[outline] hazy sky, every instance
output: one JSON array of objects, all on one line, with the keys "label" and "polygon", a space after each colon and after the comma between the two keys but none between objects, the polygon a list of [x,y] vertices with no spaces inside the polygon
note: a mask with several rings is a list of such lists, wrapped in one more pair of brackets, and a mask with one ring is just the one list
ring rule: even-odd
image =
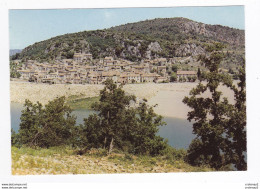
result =
[{"label": "hazy sky", "polygon": [[63,9],[41,10],[9,10],[9,25],[10,49],[21,49],[36,42],[48,39],[59,35],[87,30],[92,30],[108,28],[114,26],[148,19],[159,18],[181,17],[185,17],[195,21],[202,22],[208,24],[218,24],[240,29],[245,29],[244,16],[244,6],[224,6],[222,7],[184,7],[162,8],[134,8],[88,9]]}]

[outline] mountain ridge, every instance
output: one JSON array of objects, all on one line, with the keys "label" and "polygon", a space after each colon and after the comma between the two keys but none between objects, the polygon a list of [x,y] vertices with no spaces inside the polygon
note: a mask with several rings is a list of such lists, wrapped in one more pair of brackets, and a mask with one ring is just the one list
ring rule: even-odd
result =
[{"label": "mountain ridge", "polygon": [[178,18],[159,18],[121,25],[101,30],[84,31],[80,32],[61,35],[36,43],[25,48],[17,57],[13,57],[12,59],[29,59],[49,62],[56,59],[62,59],[73,58],[75,52],[91,53],[94,59],[103,58],[107,56],[111,56],[115,58],[121,58],[133,61],[140,61],[143,59],[150,59],[162,57],[167,58],[196,56],[205,52],[206,47],[212,43],[219,42],[224,43],[228,52],[233,52],[235,61],[245,55],[238,52],[244,52],[245,37],[244,30],[236,29],[225,26],[217,25],[210,25],[190,20],[186,18],[176,17]]},{"label": "mountain ridge", "polygon": [[[143,21],[132,23],[122,25],[113,27],[111,28],[117,30],[122,30],[126,26],[125,30],[131,30],[129,27],[135,27],[133,26],[139,27],[136,25],[151,22],[157,25],[160,24],[162,28],[171,26],[176,27],[183,30],[183,33],[190,33],[195,32],[195,33],[204,35],[208,37],[217,37],[217,39],[227,42],[236,44],[236,45],[240,43],[244,44],[244,30],[233,28],[227,26],[217,25],[205,24],[201,22],[197,22],[186,18],[181,17],[177,17],[173,18],[158,18],[150,20]],[[230,34],[236,35],[232,37],[235,37],[233,38],[239,37],[238,33],[242,34],[241,39],[241,41],[235,40],[237,41],[228,41],[224,38],[222,38],[216,33],[220,33],[221,30],[227,30],[224,32],[234,32]],[[159,28],[161,27],[156,27]]]}]

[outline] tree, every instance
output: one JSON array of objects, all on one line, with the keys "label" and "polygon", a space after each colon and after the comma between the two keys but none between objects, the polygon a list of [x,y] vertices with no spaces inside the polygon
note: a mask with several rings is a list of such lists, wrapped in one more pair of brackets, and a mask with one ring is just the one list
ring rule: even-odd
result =
[{"label": "tree", "polygon": [[191,78],[192,82],[195,82],[197,78],[196,76],[192,76],[192,80]]},{"label": "tree", "polygon": [[173,65],[172,67],[172,71],[176,73],[177,73],[178,67],[177,65]]},{"label": "tree", "polygon": [[20,78],[21,76],[21,74],[19,72],[11,70],[10,77],[13,78]]},{"label": "tree", "polygon": [[71,114],[71,108],[65,105],[65,97],[55,98],[52,102],[51,100],[43,109],[43,105],[38,102],[34,104],[27,99],[24,104],[25,108],[22,112],[19,133],[20,140],[21,144],[24,144],[33,147],[46,147],[57,146],[65,144],[71,144],[72,140],[72,132],[74,128],[76,121],[76,117]]},{"label": "tree", "polygon": [[42,106],[39,102],[35,104],[28,100],[26,100],[24,106],[25,107],[22,111],[22,114],[20,118],[21,121],[19,129],[20,140],[21,144],[26,144],[28,145],[35,141],[33,141],[33,139],[36,135],[41,127],[40,124],[41,126],[40,122],[42,122],[43,114],[43,110]]},{"label": "tree", "polygon": [[197,77],[200,81],[201,77],[201,71],[199,67],[197,73]]},{"label": "tree", "polygon": [[12,60],[10,63],[10,77],[13,78],[20,78],[21,76],[21,74],[17,71],[19,67],[20,66],[16,65]]},{"label": "tree", "polygon": [[115,49],[115,53],[117,57],[120,57],[120,54],[123,52],[124,48],[120,46],[116,46]]},{"label": "tree", "polygon": [[66,58],[68,59],[72,59],[74,55],[74,51],[72,50],[68,51],[66,54]]},{"label": "tree", "polygon": [[13,129],[12,127],[11,130],[11,144],[12,146],[19,145],[19,136]]},{"label": "tree", "polygon": [[105,134],[101,124],[101,120],[97,114],[91,114],[93,115],[89,115],[89,117],[84,119],[84,124],[82,125],[80,125],[82,133],[80,136],[81,136],[80,140],[82,145],[79,146],[86,148],[84,149],[96,148],[105,147],[104,144],[104,134]]},{"label": "tree", "polygon": [[113,149],[114,141],[118,139],[119,141],[120,137],[121,125],[124,125],[124,117],[126,113],[127,108],[130,106],[130,102],[131,100],[135,101],[135,97],[133,96],[126,96],[124,91],[122,90],[122,86],[116,87],[118,86],[112,82],[114,81],[110,80],[106,80],[108,81],[105,81],[105,86],[103,90],[101,90],[100,95],[100,102],[93,105],[94,110],[99,111],[98,115],[100,119],[100,123],[102,126],[101,130],[102,130],[104,138],[104,146],[105,148],[109,148],[109,154]]},{"label": "tree", "polygon": [[177,76],[176,73],[172,72],[174,73],[171,74],[170,81],[173,82],[177,80]]},{"label": "tree", "polygon": [[[218,69],[223,57],[221,52],[222,46],[217,43],[215,46],[208,48],[209,55],[204,56],[200,56],[201,60],[209,70],[209,72],[202,75],[201,80],[206,82],[206,84],[199,83],[196,88],[192,89],[190,92],[191,97],[184,97],[183,102],[193,109],[193,110],[188,113],[188,121],[195,120],[193,127],[193,133],[197,135],[195,139],[192,142],[188,150],[187,161],[193,165],[198,165],[207,164],[216,169],[220,169],[233,163],[243,164],[241,158],[245,148],[245,138],[243,135],[245,135],[245,111],[241,114],[244,114],[239,118],[237,117],[239,111],[236,107],[243,107],[245,110],[245,105],[241,105],[245,99],[244,92],[244,82],[242,81],[240,85],[241,89],[240,91],[233,87],[231,78],[227,75],[219,74]],[[231,105],[226,98],[221,98],[222,92],[218,91],[218,87],[221,83],[229,87],[235,91],[235,98],[237,102],[235,106]],[[212,97],[203,97],[203,95],[208,90]],[[235,154],[239,154],[240,158],[235,158]],[[241,139],[238,135],[242,134]],[[240,166],[236,165],[239,170]]]},{"label": "tree", "polygon": [[153,155],[160,154],[166,148],[167,144],[162,138],[156,135],[159,126],[164,124],[161,117],[154,113],[153,108],[147,105],[145,100],[137,107],[130,106],[131,102],[135,104],[135,96],[131,95],[127,96],[123,90],[121,85],[117,86],[112,80],[106,80],[104,89],[100,93],[100,102],[93,105],[94,110],[98,111],[98,114],[91,115],[86,119],[84,119],[84,125],[80,126],[82,127],[83,134],[82,138],[84,142],[83,146],[87,149],[92,148],[103,148],[107,149],[108,153],[111,153],[114,147],[130,153],[139,154],[149,154]]},{"label": "tree", "polygon": [[226,143],[228,144],[225,149],[225,153],[229,155],[229,163],[232,163],[239,170],[246,170],[247,168],[247,164],[245,160],[246,144],[247,140],[246,139],[246,93],[245,89],[246,85],[245,80],[245,70],[244,65],[239,71],[238,78],[239,76],[239,82],[237,86],[233,84],[231,85],[226,85],[228,86],[234,91],[235,97],[235,104],[232,108],[228,115],[229,119],[226,125],[225,124],[225,128],[227,131],[227,136]]},{"label": "tree", "polygon": [[[127,132],[127,137],[132,145],[132,149],[134,153],[139,154],[144,154],[157,155],[162,153],[163,151],[167,146],[167,144],[162,137],[156,135],[159,129],[158,127],[166,124],[162,120],[162,116],[159,116],[154,112],[153,107],[155,106],[149,106],[146,104],[147,100],[143,98],[143,101],[136,110],[134,124],[133,123],[128,126],[129,128],[129,132]],[[130,115],[132,114],[127,114]]]}]

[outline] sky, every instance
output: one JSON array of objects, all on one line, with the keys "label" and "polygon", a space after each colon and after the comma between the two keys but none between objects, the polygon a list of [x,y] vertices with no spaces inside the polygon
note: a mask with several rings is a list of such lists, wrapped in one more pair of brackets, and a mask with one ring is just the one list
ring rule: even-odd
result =
[{"label": "sky", "polygon": [[219,6],[215,7],[185,7],[151,8],[120,8],[88,9],[53,9],[13,10],[9,10],[9,29],[10,49],[22,49],[37,42],[51,38],[62,34],[78,32],[88,30],[92,30],[108,28],[119,25],[129,23],[136,22],[148,19],[160,18],[183,17],[196,21],[208,24],[218,24],[234,28],[243,29],[245,28],[244,13],[244,6]]}]

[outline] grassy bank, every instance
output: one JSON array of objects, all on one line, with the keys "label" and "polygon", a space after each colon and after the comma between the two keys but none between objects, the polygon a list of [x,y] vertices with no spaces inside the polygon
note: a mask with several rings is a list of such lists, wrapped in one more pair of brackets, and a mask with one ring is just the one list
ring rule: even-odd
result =
[{"label": "grassy bank", "polygon": [[84,156],[77,155],[75,150],[68,147],[62,147],[46,149],[33,149],[24,147],[20,148],[12,147],[12,175],[27,175],[50,174],[92,174],[115,173],[154,173],[159,172],[163,173],[172,172],[187,172],[210,171],[214,170],[204,167],[195,167],[191,166],[180,159],[178,160],[168,156],[160,156],[154,157],[141,155],[137,156],[118,152],[107,155],[103,149],[88,151]]},{"label": "grassy bank", "polygon": [[99,96],[95,97],[88,97],[86,98],[81,96],[75,95],[73,95],[69,97],[68,96],[66,104],[68,105],[73,109],[71,110],[87,109],[91,109],[91,105],[96,102],[98,102],[100,97]]}]

